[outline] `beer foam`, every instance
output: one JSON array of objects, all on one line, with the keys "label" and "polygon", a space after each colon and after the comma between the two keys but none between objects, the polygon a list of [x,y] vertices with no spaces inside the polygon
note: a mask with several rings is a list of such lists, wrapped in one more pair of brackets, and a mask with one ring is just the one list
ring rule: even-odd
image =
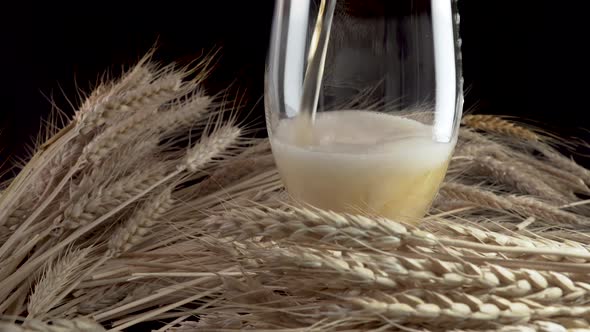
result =
[{"label": "beer foam", "polygon": [[[274,152],[290,154],[297,159],[313,159],[317,162],[324,161],[328,163],[366,163],[369,159],[375,162],[396,163],[401,167],[427,169],[447,161],[452,150],[453,144],[434,142],[432,126],[424,124],[414,120],[388,114],[368,111],[332,111],[318,113],[312,128],[301,128],[295,119],[282,119],[273,133],[272,143]],[[302,145],[297,143],[296,137],[300,130],[306,130],[305,134],[309,135],[313,138],[310,144]]]}]

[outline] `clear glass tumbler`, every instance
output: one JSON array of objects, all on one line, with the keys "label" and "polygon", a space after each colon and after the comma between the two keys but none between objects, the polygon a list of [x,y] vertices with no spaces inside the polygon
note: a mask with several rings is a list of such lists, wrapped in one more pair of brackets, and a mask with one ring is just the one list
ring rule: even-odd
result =
[{"label": "clear glass tumbler", "polygon": [[416,222],[426,213],[445,175],[457,137],[463,99],[457,7],[454,0],[276,0],[274,19],[266,75],[265,101],[267,128],[278,169],[290,195],[297,200],[328,210],[379,215],[407,222]]}]

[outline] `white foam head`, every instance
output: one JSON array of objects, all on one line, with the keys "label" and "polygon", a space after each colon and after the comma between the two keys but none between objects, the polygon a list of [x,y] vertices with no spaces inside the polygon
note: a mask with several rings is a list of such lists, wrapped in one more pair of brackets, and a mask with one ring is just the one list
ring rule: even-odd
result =
[{"label": "white foam head", "polygon": [[333,159],[342,159],[339,161],[349,163],[373,161],[387,163],[397,163],[399,167],[403,165],[414,168],[428,168],[436,166],[447,161],[452,150],[453,144],[438,143],[433,140],[433,127],[414,120],[386,114],[367,111],[334,111],[318,113],[312,129],[314,139],[312,144],[303,147],[295,145],[298,129],[295,120],[282,120],[274,132],[273,143],[273,149],[289,149],[283,153],[302,154],[297,158],[306,158],[302,155],[309,154],[308,158]]}]

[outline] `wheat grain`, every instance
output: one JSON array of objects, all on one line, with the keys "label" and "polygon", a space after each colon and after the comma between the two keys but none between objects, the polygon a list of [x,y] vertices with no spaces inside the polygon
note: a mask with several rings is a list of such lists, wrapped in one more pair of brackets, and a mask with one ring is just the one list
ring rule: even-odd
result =
[{"label": "wheat grain", "polygon": [[584,216],[579,215],[561,210],[557,207],[541,202],[533,198],[516,196],[511,196],[507,198],[514,203],[515,211],[519,211],[524,215],[529,214],[548,222],[552,222],[564,226],[577,226],[586,227],[590,226],[590,219]]},{"label": "wheat grain", "polygon": [[588,185],[590,185],[590,171],[576,163],[575,161],[566,157],[548,146],[540,144],[536,144],[535,148],[545,156],[553,165],[553,166],[576,175],[577,177],[581,179]]},{"label": "wheat grain", "polygon": [[563,169],[561,169],[550,164],[537,159],[532,156],[520,153],[515,155],[519,160],[519,164],[528,168],[529,172],[536,174],[541,178],[546,178],[548,174],[553,181],[557,181],[563,184],[567,189],[569,191],[581,193],[589,193],[590,189],[584,182],[584,180],[575,174]]},{"label": "wheat grain", "polygon": [[97,164],[118,148],[124,144],[137,139],[141,133],[145,132],[145,125],[150,118],[156,114],[154,109],[150,112],[138,112],[121,122],[106,129],[103,133],[98,136],[84,148],[80,161],[85,161],[87,160],[95,164]]},{"label": "wheat grain", "polygon": [[[335,330],[359,331],[393,329],[404,327],[432,328],[436,330],[467,329],[473,328],[478,330],[495,328],[500,324],[507,326],[530,324],[555,318],[576,320],[587,315],[589,308],[584,306],[571,307],[559,306],[540,308],[534,301],[514,302],[498,296],[494,296],[485,301],[463,293],[447,294],[426,290],[416,289],[400,293],[388,293],[374,291],[364,294],[354,290],[338,293],[323,291],[308,307],[313,308],[305,312],[301,305],[282,307],[280,312],[290,320],[284,321],[265,313],[274,311],[269,304],[254,307],[246,305],[238,306],[242,310],[249,310],[250,314],[241,316],[241,326],[257,326],[257,323],[268,324],[276,329],[287,328],[324,331]],[[221,322],[231,315],[222,315],[216,320]],[[220,326],[213,322],[213,326]]]},{"label": "wheat grain", "polygon": [[[501,182],[513,188],[545,198],[563,200],[564,198],[575,200],[572,189],[584,193],[587,189],[582,180],[571,174],[559,170],[545,164],[533,157],[513,150],[509,150],[494,142],[490,141],[485,143],[466,143],[459,145],[455,152],[455,162],[451,164],[451,169],[456,168],[462,174],[469,173],[474,170],[484,175],[491,175]],[[458,167],[453,166],[461,162]]]},{"label": "wheat grain", "polygon": [[526,269],[512,269],[490,264],[479,267],[468,263],[415,258],[405,255],[403,251],[397,251],[395,256],[349,252],[333,252],[301,247],[279,248],[262,248],[248,253],[260,259],[255,268],[261,268],[260,262],[264,262],[264,266],[275,273],[277,280],[297,284],[306,284],[305,289],[343,289],[359,287],[372,289],[383,288],[402,290],[406,288],[421,288],[447,290],[452,289],[466,289],[478,294],[478,289],[485,290],[486,294],[494,294],[509,298],[520,297],[545,303],[563,303],[582,302],[590,300],[589,285],[581,281],[574,281],[566,274]]},{"label": "wheat grain", "polygon": [[438,237],[431,233],[426,232],[409,225],[404,226],[391,220],[376,217],[371,219],[365,217],[346,214],[339,214],[327,211],[294,208],[288,212],[278,209],[245,209],[224,214],[222,218],[213,217],[204,225],[204,232],[212,233],[222,238],[232,237],[238,240],[254,238],[260,236],[264,239],[281,240],[300,243],[313,243],[340,248],[344,247],[362,251],[367,250],[372,252],[376,248],[383,250],[394,250],[403,246],[432,248],[441,245],[452,247],[459,250],[466,250],[467,254],[474,250],[490,253],[496,252],[514,255],[534,255],[538,257],[549,256],[586,260],[590,260],[590,253],[586,250],[582,250],[578,248],[556,249],[549,247],[522,247],[500,246],[481,244],[444,237]]},{"label": "wheat grain", "polygon": [[[296,241],[314,241],[323,240],[349,247],[361,248],[366,245],[359,241],[367,240],[374,244],[378,243],[381,248],[395,249],[402,245],[402,237],[412,234],[406,227],[398,223],[382,218],[375,218],[371,219],[358,215],[338,214],[328,211],[301,209],[294,209],[288,212],[278,209],[261,210],[257,209],[246,209],[228,213],[218,217],[212,216],[207,223],[205,230],[209,233],[219,232],[221,238],[234,236],[238,240],[260,236],[277,240],[284,239],[290,239]],[[430,244],[434,243],[430,238]]]},{"label": "wheat grain", "polygon": [[[545,172],[540,169],[534,167],[530,164],[517,160],[513,161],[514,165],[526,172],[530,177],[535,179],[535,181],[542,183],[549,187],[549,191],[556,193],[557,201],[564,200],[568,203],[579,201],[578,193],[584,193],[586,190],[582,180],[582,185],[578,182],[572,182],[566,177],[557,177],[551,174]],[[536,195],[546,200],[556,202],[555,199],[548,198],[549,195]]]},{"label": "wheat grain", "polygon": [[163,216],[170,208],[173,202],[171,196],[171,189],[169,188],[143,204],[125,223],[115,234],[109,244],[109,250],[113,256],[117,256],[127,251],[142,240],[143,237],[148,233],[150,228],[156,224],[163,221]]},{"label": "wheat grain", "polygon": [[241,133],[240,128],[230,125],[226,125],[216,129],[213,133],[201,138],[200,142],[190,149],[187,152],[184,163],[178,167],[183,170],[185,169],[191,172],[195,172],[204,165],[216,158],[222,157],[224,152],[233,145],[236,144]]},{"label": "wheat grain", "polygon": [[160,131],[162,137],[168,137],[183,131],[188,128],[191,128],[198,124],[213,109],[211,98],[197,93],[186,101],[176,107],[159,113],[158,117],[152,118],[151,122],[145,127]]},{"label": "wheat grain", "polygon": [[[181,87],[182,74],[173,74],[156,79],[153,83],[147,85],[141,85],[136,89],[127,92],[124,87],[112,86],[90,96],[77,113],[78,130],[83,134],[87,134],[106,123],[112,124],[117,119],[122,116],[122,112],[130,113],[154,107],[158,107],[165,102],[171,100],[178,94]],[[116,93],[123,90],[127,93]]]},{"label": "wheat grain", "polygon": [[467,115],[462,118],[461,123],[471,128],[472,128],[502,135],[530,141],[539,141],[541,137],[533,131],[498,116],[490,115]]},{"label": "wheat grain", "polygon": [[[139,168],[143,168],[147,165],[158,162],[162,160],[166,160],[168,156],[163,150],[160,144],[161,140],[159,136],[149,136],[149,135],[138,140],[131,141],[123,145],[121,149],[114,151],[113,158],[119,161],[117,164],[109,163],[103,166],[112,172],[110,173],[117,176],[127,174]],[[111,165],[113,167],[105,167]]]},{"label": "wheat grain", "polygon": [[478,166],[474,168],[476,174],[481,174],[491,176],[496,180],[517,190],[523,193],[534,195],[559,204],[564,204],[569,201],[550,186],[543,182],[542,178],[538,178],[531,174],[524,171],[522,166],[515,163],[501,161],[489,155],[484,157],[478,157],[474,158],[474,163]]},{"label": "wheat grain", "polygon": [[118,83],[114,87],[115,93],[138,90],[145,85],[149,84],[154,78],[154,71],[151,65],[143,63],[138,63],[122,77]]},{"label": "wheat grain", "polygon": [[47,306],[59,292],[67,286],[84,268],[86,264],[86,258],[93,248],[86,248],[84,249],[72,250],[67,252],[55,262],[50,262],[44,270],[43,274],[36,284],[28,302],[27,308],[30,317],[36,317],[48,312],[51,308]]},{"label": "wheat grain", "polygon": [[485,208],[494,209],[500,211],[504,210],[513,211],[525,217],[534,216],[546,222],[558,225],[567,226],[575,225],[582,226],[586,226],[590,225],[590,221],[585,217],[561,210],[554,206],[539,201],[529,197],[509,196],[500,196],[490,191],[483,190],[478,188],[456,183],[445,183],[440,190],[440,194],[446,199],[468,202],[480,207]]},{"label": "wheat grain", "polygon": [[513,210],[513,205],[509,200],[490,191],[486,191],[481,189],[457,183],[447,182],[441,187],[440,194],[445,199],[449,199],[471,203],[481,207],[502,210]]},{"label": "wheat grain", "polygon": [[454,152],[454,156],[466,156],[471,157],[488,156],[495,157],[499,159],[504,160],[508,158],[508,154],[506,153],[505,149],[498,145],[494,145],[478,143],[465,143],[458,146]]},{"label": "wheat grain", "polygon": [[166,176],[166,167],[162,168],[161,164],[146,170],[140,170],[129,175],[102,189],[89,191],[70,203],[65,209],[62,218],[64,226],[68,228],[73,229],[89,223],[122,203],[135,196],[157,183]]},{"label": "wheat grain", "polygon": [[[448,220],[441,220],[431,227],[437,235],[441,234],[453,238],[464,238],[471,241],[502,246],[549,248],[562,248],[565,250],[576,250],[582,252],[590,252],[588,247],[578,242],[570,241],[555,241],[540,237],[533,237],[516,234],[509,235],[495,232],[483,227],[464,225]],[[559,261],[562,257],[556,256],[545,255],[544,259]],[[573,261],[584,262],[584,260],[579,261],[574,259]],[[508,254],[509,257],[515,257]]]},{"label": "wheat grain", "polygon": [[[404,295],[392,295],[380,293],[373,296],[356,296],[348,298],[349,302],[365,312],[359,314],[374,318],[379,319],[384,316],[400,323],[407,322],[417,322],[429,326],[460,328],[462,327],[475,328],[491,327],[493,322],[507,325],[525,323],[536,320],[545,320],[555,317],[582,318],[590,314],[590,307],[584,306],[565,306],[557,305],[541,306],[533,301],[514,302],[502,297],[493,295],[485,301],[460,293],[446,295],[438,292],[420,290],[406,291]],[[407,304],[407,295],[412,295],[413,305]]]},{"label": "wheat grain", "polygon": [[155,105],[157,107],[168,101],[174,99],[179,93],[182,87],[182,74],[178,73],[174,73],[164,76],[147,85],[141,85],[139,89],[127,91],[121,97],[116,100],[110,100],[105,106],[106,108],[115,109],[125,112],[141,112],[149,109]]},{"label": "wheat grain", "polygon": [[100,85],[95,88],[76,112],[75,117],[75,124],[77,131],[84,135],[87,135],[109,121],[113,121],[118,115],[116,109],[105,108],[104,105],[108,100],[114,97],[114,91],[113,86],[109,84],[110,85]]},{"label": "wheat grain", "polygon": [[537,321],[533,321],[527,324],[502,326],[494,327],[496,328],[484,329],[484,330],[475,328],[473,329],[454,329],[450,331],[455,332],[569,332],[567,331],[574,332],[570,330],[564,325],[553,322],[539,320]]}]

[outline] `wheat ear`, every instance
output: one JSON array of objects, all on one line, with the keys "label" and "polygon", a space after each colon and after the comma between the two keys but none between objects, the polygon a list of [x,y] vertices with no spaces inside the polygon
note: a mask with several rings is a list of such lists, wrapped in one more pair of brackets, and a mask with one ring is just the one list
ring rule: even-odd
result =
[{"label": "wheat ear", "polygon": [[446,295],[438,292],[419,290],[407,292],[403,295],[391,295],[379,292],[371,296],[352,296],[347,300],[359,309],[364,310],[363,314],[378,320],[382,317],[393,319],[400,323],[420,322],[425,325],[443,327],[476,327],[481,328],[485,326],[492,327],[494,322],[506,325],[531,322],[529,321],[550,319],[554,317],[583,318],[590,312],[590,307],[584,306],[540,306],[533,301],[515,302],[502,297],[493,295],[484,301],[479,300],[475,297],[460,293]]},{"label": "wheat ear", "polygon": [[590,225],[590,221],[586,218],[569,212],[563,211],[558,208],[531,198],[512,196],[506,197],[497,195],[490,191],[483,190],[478,188],[456,183],[445,183],[440,190],[440,194],[446,199],[457,200],[471,203],[480,207],[493,209],[501,211],[506,210],[513,211],[520,214],[525,217],[534,216],[546,222],[566,226],[586,226]]},{"label": "wheat ear", "polygon": [[[173,98],[179,91],[182,85],[182,75],[172,75],[158,78],[153,83],[148,85],[134,84],[138,89],[127,91],[124,86],[126,84],[123,78],[123,86],[113,86],[96,89],[93,93],[85,102],[76,114],[77,130],[84,135],[88,134],[106,123],[111,124],[121,117],[123,112],[133,113],[135,111],[141,111],[149,105],[154,105],[158,106],[164,102]],[[141,70],[136,71],[139,80],[143,79],[141,74]],[[119,93],[124,90],[127,93]]]},{"label": "wheat ear", "polygon": [[[178,165],[176,170],[169,174],[140,193],[132,197],[90,223],[79,228],[62,240],[56,245],[20,266],[18,270],[0,282],[0,299],[8,295],[11,288],[20,283],[20,276],[23,274],[28,274],[41,264],[49,257],[76,240],[80,236],[93,229],[107,220],[128,206],[149,193],[157,187],[171,180],[188,171],[196,171],[210,162],[215,158],[221,158],[227,153],[226,150],[234,145],[239,143],[240,129],[230,124],[217,127],[211,134],[203,136],[198,144],[188,150],[185,157],[182,162]],[[8,248],[16,239],[15,233],[4,243],[3,247]],[[32,221],[36,215],[31,215],[20,228],[24,228],[26,223]],[[62,190],[58,187],[54,192],[56,195],[58,190]],[[43,208],[47,207],[48,203],[46,203]],[[60,182],[60,186],[66,184]]]},{"label": "wheat ear", "polygon": [[[92,272],[107,260],[128,250],[133,246],[139,243],[143,237],[155,223],[159,221],[163,214],[169,210],[172,205],[171,187],[144,205],[143,209],[140,208],[126,223],[109,243],[109,248],[105,255],[85,272],[85,276]],[[196,171],[223,153],[230,145],[234,143],[240,133],[239,129],[237,130],[231,130],[236,128],[229,126],[217,128],[214,133],[201,139],[200,143],[191,149],[187,155],[186,160],[175,172],[160,180],[146,190],[154,189],[154,187],[181,173],[186,169],[190,171]],[[81,282],[81,278],[79,278],[76,283],[60,295],[61,297],[66,296],[72,290],[74,286]]]},{"label": "wheat ear", "polygon": [[158,166],[150,169],[135,172],[121,179],[101,190],[95,190],[78,198],[72,202],[65,208],[62,219],[66,228],[76,228],[89,223],[130,198],[142,192],[156,183],[166,176],[166,169]]},{"label": "wheat ear", "polygon": [[524,171],[522,166],[518,164],[502,161],[490,156],[477,157],[473,160],[477,166],[476,169],[480,174],[489,175],[500,182],[525,193],[533,195],[561,204],[565,204],[568,200],[541,179],[536,177],[531,174]]},{"label": "wheat ear", "polygon": [[588,185],[590,185],[590,171],[587,169],[581,166],[572,159],[568,158],[560,153],[549,147],[545,145],[540,144],[536,144],[535,147],[552,163],[554,167],[574,174],[581,179]]},{"label": "wheat ear", "polygon": [[471,128],[472,128],[498,134],[530,141],[539,141],[541,137],[533,131],[512,122],[504,119],[501,117],[493,115],[467,115],[462,118],[461,123]]},{"label": "wheat ear", "polygon": [[294,208],[288,212],[278,209],[243,209],[225,214],[221,217],[211,217],[204,227],[204,232],[217,235],[222,238],[233,237],[238,240],[248,239],[260,236],[264,239],[283,240],[299,243],[310,243],[371,251],[375,248],[382,250],[393,250],[403,247],[412,246],[434,248],[442,245],[457,249],[476,250],[490,253],[494,252],[521,255],[535,255],[541,258],[545,255],[577,259],[590,260],[590,252],[576,248],[568,248],[554,249],[550,247],[532,247],[501,246],[481,244],[474,242],[458,240],[449,237],[439,236],[419,229],[410,225],[404,225],[384,218],[376,217],[370,219],[363,216],[336,213],[314,209]]},{"label": "wheat ear", "polygon": [[259,258],[255,268],[261,268],[261,262],[281,281],[296,284],[306,284],[305,289],[309,290],[358,288],[373,289],[394,289],[417,288],[438,289],[442,291],[453,289],[467,289],[473,294],[483,293],[511,298],[524,298],[544,303],[578,303],[590,300],[590,284],[574,280],[567,274],[526,269],[513,269],[491,264],[479,266],[468,263],[417,258],[407,255],[402,251],[397,251],[396,256],[348,252],[333,252],[302,247],[276,248],[269,249],[262,247],[249,252]]},{"label": "wheat ear", "polygon": [[585,183],[583,179],[579,177],[574,173],[567,171],[567,169],[562,169],[537,159],[535,157],[523,154],[518,154],[519,164],[527,166],[529,171],[534,172],[540,176],[546,176],[542,174],[549,174],[554,180],[564,184],[568,191],[582,193],[590,193],[590,189]]},{"label": "wheat ear", "polygon": [[229,147],[238,143],[238,139],[241,133],[241,129],[231,125],[226,125],[219,128],[215,129],[214,133],[206,136],[202,137],[200,142],[187,151],[183,164],[179,165],[179,169],[183,170],[185,169],[191,172],[195,172],[207,163],[211,161],[215,158],[223,157]]},{"label": "wheat ear", "polygon": [[138,112],[132,115],[128,118],[117,124],[106,129],[103,133],[98,136],[84,148],[83,153],[80,160],[87,160],[95,164],[97,164],[122,145],[131,141],[137,138],[139,133],[145,132],[145,125],[148,119],[156,114],[155,109],[152,109],[151,112]]},{"label": "wheat ear", "polygon": [[44,271],[42,276],[36,284],[28,302],[27,309],[29,313],[29,317],[37,317],[46,313],[52,308],[48,306],[56,295],[76,278],[86,266],[86,259],[92,248],[83,249],[68,251],[55,262],[50,262]]},{"label": "wheat ear", "polygon": [[[14,226],[22,223],[34,208],[38,201],[42,199],[45,192],[51,185],[54,180],[60,178],[67,169],[73,165],[78,158],[82,150],[82,145],[79,139],[74,139],[61,149],[55,152],[49,159],[41,171],[39,180],[32,184],[30,188],[30,192],[26,195],[21,196],[16,204],[15,209],[7,217],[5,224],[8,226]],[[4,221],[0,219],[0,226]]]},{"label": "wheat ear", "polygon": [[144,236],[148,233],[151,227],[158,223],[163,221],[164,214],[169,211],[173,203],[171,195],[172,191],[170,187],[143,204],[125,223],[115,234],[109,244],[109,255],[113,256],[117,256],[127,251],[140,242]]},{"label": "wheat ear", "polygon": [[570,319],[567,321],[563,322],[559,320],[551,321],[538,320],[532,321],[527,324],[500,326],[484,330],[475,328],[473,329],[452,329],[451,332],[559,332],[589,332],[586,330],[590,329],[590,325],[585,322],[578,324],[570,324],[574,321],[580,321],[575,319]]},{"label": "wheat ear", "polygon": [[[465,225],[449,220],[442,220],[433,224],[431,228],[434,228],[437,235],[442,233],[454,238],[466,238],[475,242],[488,243],[503,246],[538,247],[548,247],[563,248],[567,250],[579,250],[582,252],[589,252],[589,248],[579,242],[569,241],[556,241],[547,239],[540,236],[536,238],[518,234],[509,235],[488,230],[480,225]],[[547,260],[553,257],[546,256]],[[559,257],[554,257],[555,260],[559,260]],[[575,259],[572,261],[579,261]]]},{"label": "wheat ear", "polygon": [[[136,86],[141,85],[145,70],[136,68],[117,84],[104,84],[97,87],[81,106],[77,112],[74,120],[43,144],[27,165],[10,184],[12,195],[0,198],[0,224],[5,223],[6,216],[14,210],[14,205],[18,203],[21,198],[26,195],[25,190],[30,190],[40,179],[40,174],[44,171],[51,169],[56,157],[68,152],[71,142],[75,143],[81,139],[79,133],[87,134],[97,129],[110,119],[114,120],[118,114],[118,109],[105,108],[123,87]],[[0,250],[2,256],[5,248],[3,246]],[[143,63],[137,67],[142,67]],[[29,224],[25,220],[24,224]]]},{"label": "wheat ear", "polygon": [[154,117],[146,127],[159,131],[162,137],[167,137],[187,128],[191,128],[192,127],[205,117],[212,108],[212,100],[210,97],[199,94],[195,94],[178,106],[173,108],[173,109],[160,112],[158,117]]}]

